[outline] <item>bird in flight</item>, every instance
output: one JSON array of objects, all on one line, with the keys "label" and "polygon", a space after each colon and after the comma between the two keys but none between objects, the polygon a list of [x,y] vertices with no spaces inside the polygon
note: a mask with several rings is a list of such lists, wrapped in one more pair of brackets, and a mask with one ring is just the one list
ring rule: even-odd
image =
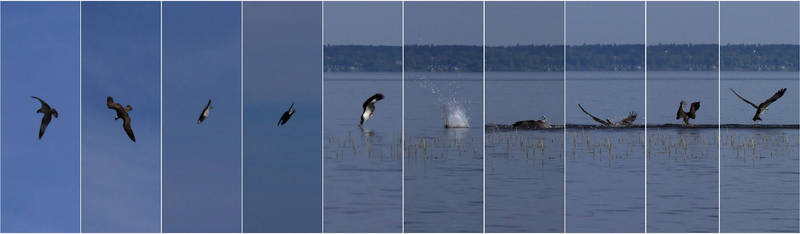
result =
[{"label": "bird in flight", "polygon": [[295,112],[295,110],[293,107],[293,103],[292,103],[288,110],[284,112],[280,119],[279,120],[277,125],[280,126],[285,124],[291,117]]},{"label": "bird in flight", "polygon": [[744,98],[740,95],[733,89],[729,89],[739,98],[756,109],[755,115],[753,116],[752,120],[756,122],[761,121],[760,115],[768,110],[768,106],[783,96],[787,89],[783,88],[778,91],[769,98],[763,102],[758,105],[756,105],[753,103]]},{"label": "bird in flight", "polygon": [[41,103],[41,107],[35,112],[37,113],[41,113],[43,114],[41,123],[39,131],[38,138],[41,139],[48,125],[51,121],[51,118],[54,117],[58,118],[58,113],[55,109],[50,107],[46,102],[39,98],[34,96],[30,96],[33,98],[37,100]]},{"label": "bird in flight", "polygon": [[375,103],[383,99],[384,95],[380,93],[377,93],[367,99],[362,105],[363,111],[361,117],[360,126],[364,124],[364,122],[371,118],[373,116],[375,108]]},{"label": "bird in flight", "polygon": [[136,141],[134,134],[131,128],[131,120],[128,112],[132,111],[132,106],[128,105],[124,107],[119,103],[115,103],[112,97],[108,95],[107,100],[107,105],[108,109],[114,109],[116,114],[115,116],[115,120],[122,118],[123,120],[123,128],[130,139],[134,142]]},{"label": "bird in flight", "polygon": [[203,110],[202,111],[197,121],[197,124],[199,124],[205,120],[208,116],[210,111],[211,108],[212,110],[211,103],[211,99],[209,99],[207,104]]},{"label": "bird in flight", "polygon": [[594,120],[606,127],[627,127],[632,125],[635,120],[637,116],[637,112],[630,112],[628,116],[628,117],[625,118],[617,122],[613,122],[609,119],[605,119],[605,120],[599,118],[593,115],[588,112],[579,104],[578,103],[579,108],[586,114],[588,115]]},{"label": "bird in flight", "polygon": [[683,125],[686,126],[690,126],[689,119],[695,119],[696,117],[696,111],[699,110],[700,106],[700,102],[695,102],[691,103],[689,111],[687,112],[684,111],[684,106],[686,102],[682,100],[679,105],[679,107],[677,113],[676,120],[683,118]]}]

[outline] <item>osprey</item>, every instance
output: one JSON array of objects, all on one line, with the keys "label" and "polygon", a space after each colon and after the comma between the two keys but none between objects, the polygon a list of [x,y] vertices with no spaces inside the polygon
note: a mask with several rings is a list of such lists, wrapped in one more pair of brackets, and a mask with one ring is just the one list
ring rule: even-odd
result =
[{"label": "osprey", "polygon": [[375,108],[374,104],[378,101],[383,99],[384,97],[381,93],[377,93],[367,99],[362,105],[363,111],[361,116],[361,120],[359,125],[363,125],[365,121],[369,119],[373,116]]},{"label": "osprey", "polygon": [[293,103],[292,103],[288,110],[283,113],[283,114],[279,120],[277,125],[280,126],[285,124],[291,117],[295,112],[295,111],[293,108]]},{"label": "osprey", "polygon": [[107,105],[108,109],[114,109],[116,114],[115,116],[115,120],[122,118],[123,120],[123,128],[130,139],[134,142],[136,141],[134,134],[131,128],[131,120],[128,114],[128,112],[132,111],[132,108],[129,104],[124,107],[120,104],[114,102],[112,97],[108,95],[107,100]]},{"label": "osprey", "polygon": [[526,120],[514,122],[512,126],[515,128],[549,128],[553,127],[548,123],[547,116],[543,115],[540,120]]},{"label": "osprey", "polygon": [[782,88],[771,97],[766,100],[758,105],[756,105],[753,103],[747,100],[740,95],[734,90],[731,88],[730,90],[739,98],[745,102],[749,104],[756,109],[755,116],[751,119],[754,121],[761,121],[760,114],[764,113],[768,110],[768,106],[783,96],[787,89],[786,88]]},{"label": "osprey", "polygon": [[50,122],[52,117],[54,117],[58,118],[58,113],[55,109],[50,107],[46,102],[39,98],[34,96],[30,96],[33,98],[37,100],[41,103],[41,107],[35,112],[37,113],[41,113],[43,114],[41,123],[39,131],[38,138],[41,139],[47,127]]},{"label": "osprey", "polygon": [[690,117],[691,119],[695,119],[696,115],[696,111],[700,108],[700,102],[693,102],[690,107],[689,112],[685,112],[683,109],[686,102],[682,100],[679,105],[679,107],[677,113],[676,120],[683,118],[683,124],[684,126],[688,126],[690,125],[689,121]]},{"label": "osprey", "polygon": [[605,119],[605,120],[599,118],[593,115],[588,112],[579,104],[578,103],[579,108],[586,114],[588,115],[594,120],[606,127],[627,127],[632,125],[635,120],[637,116],[637,112],[630,112],[628,116],[628,117],[617,122],[613,122],[609,119]]},{"label": "osprey", "polygon": [[208,116],[210,111],[211,108],[212,110],[211,103],[211,99],[209,99],[208,103],[202,111],[197,121],[197,124],[199,124],[205,120]]}]

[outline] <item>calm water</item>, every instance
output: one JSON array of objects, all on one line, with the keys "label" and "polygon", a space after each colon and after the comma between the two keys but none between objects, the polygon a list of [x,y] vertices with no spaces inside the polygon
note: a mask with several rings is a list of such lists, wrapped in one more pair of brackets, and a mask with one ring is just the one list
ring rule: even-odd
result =
[{"label": "calm water", "polygon": [[[402,162],[401,158],[402,118],[402,86],[400,73],[325,73],[325,163],[324,167],[325,193],[324,209],[325,221],[325,232],[402,232]],[[375,93],[381,93],[386,97],[377,103],[374,116],[366,122],[363,129],[358,127],[363,102]]]},{"label": "calm water", "polygon": [[[562,130],[530,131],[486,131],[486,232],[564,232],[564,205],[566,197],[566,232],[644,232],[645,206],[647,206],[647,232],[716,232],[720,219],[723,232],[798,232],[799,168],[798,129],[722,129],[721,154],[718,150],[718,129],[648,128],[647,138],[643,129],[591,129],[569,128],[565,139]],[[410,232],[480,232],[482,227],[482,182],[481,75],[460,73],[406,73],[406,96],[405,229]],[[326,74],[325,160],[325,209],[326,231],[398,232],[401,226],[402,163],[400,159],[401,111],[399,74]],[[673,117],[680,100],[702,102],[694,124],[738,123],[749,124],[753,110],[729,92],[730,86],[755,102],[760,102],[782,86],[790,89],[763,117],[764,123],[791,124],[798,122],[797,73],[723,73],[721,107],[718,107],[716,72],[650,72],[648,83],[648,124],[681,123]],[[551,123],[559,125],[564,122],[563,73],[486,73],[486,122],[505,124],[546,115]],[[633,110],[640,114],[635,124],[644,124],[644,73],[612,73],[570,72],[567,79],[566,122],[572,124],[591,124],[595,123],[577,108],[578,102],[598,117],[619,120]],[[357,125],[361,101],[375,92],[382,92],[387,98],[377,104],[376,113],[363,132]],[[444,128],[445,121],[464,121],[471,127],[457,130]],[[648,143],[648,160],[645,164],[645,137]],[[647,204],[645,200],[645,176],[647,180]]]},{"label": "calm water", "polygon": [[[482,95],[482,73],[407,73],[405,84],[405,136],[406,140],[405,183],[405,230],[409,232],[481,232],[483,227],[482,218],[483,196]],[[468,124],[469,128],[450,129],[444,128],[445,119],[449,119],[451,124],[459,125]],[[468,119],[468,123],[459,122]]]}]

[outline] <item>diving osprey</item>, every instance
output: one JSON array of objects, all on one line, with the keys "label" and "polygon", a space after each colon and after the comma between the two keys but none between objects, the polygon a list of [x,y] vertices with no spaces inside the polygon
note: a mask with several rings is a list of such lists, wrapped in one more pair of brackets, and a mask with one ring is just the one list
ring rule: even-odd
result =
[{"label": "diving osprey", "polygon": [[41,139],[47,127],[50,122],[52,117],[54,117],[58,118],[58,113],[55,109],[50,107],[46,102],[39,98],[34,96],[30,96],[33,98],[37,100],[41,103],[41,107],[35,112],[37,113],[41,113],[43,114],[41,123],[39,131],[38,138]]},{"label": "diving osprey", "polygon": [[277,125],[280,126],[285,124],[291,117],[295,112],[295,109],[293,109],[293,103],[292,103],[289,109],[283,113],[283,114],[279,120]]},{"label": "diving osprey", "polygon": [[132,106],[128,105],[124,107],[120,104],[114,102],[112,97],[108,95],[107,100],[107,105],[108,109],[112,109],[116,111],[115,120],[122,118],[123,120],[123,127],[128,137],[134,142],[136,141],[134,134],[131,128],[131,120],[128,114],[128,112],[132,111]]},{"label": "diving osprey", "polygon": [[378,101],[383,99],[384,97],[381,93],[377,93],[367,99],[362,105],[363,111],[361,116],[361,120],[359,125],[363,125],[365,121],[369,119],[373,116],[375,108],[375,103]]},{"label": "diving osprey", "polygon": [[211,103],[211,99],[209,99],[207,104],[203,110],[202,111],[197,121],[197,124],[199,124],[205,120],[208,116],[210,111],[211,108],[212,110]]},{"label": "diving osprey", "polygon": [[730,90],[739,98],[745,102],[749,104],[756,109],[755,116],[751,119],[754,121],[761,121],[760,114],[764,113],[768,110],[768,106],[783,96],[787,89],[786,88],[782,88],[771,97],[765,101],[757,105],[747,100],[740,95],[734,90],[731,88]]},{"label": "diving osprey", "polygon": [[617,122],[613,122],[609,119],[605,119],[605,120],[599,118],[593,115],[588,112],[579,104],[578,103],[579,108],[586,114],[588,115],[594,120],[606,127],[627,127],[632,125],[635,120],[637,116],[637,112],[630,112],[628,116],[628,117]]},{"label": "diving osprey", "polygon": [[677,113],[676,120],[683,118],[683,125],[685,126],[690,126],[689,119],[695,119],[696,115],[696,111],[700,108],[700,102],[693,102],[690,107],[689,112],[685,112],[683,109],[686,102],[682,100],[679,105],[679,107]]}]

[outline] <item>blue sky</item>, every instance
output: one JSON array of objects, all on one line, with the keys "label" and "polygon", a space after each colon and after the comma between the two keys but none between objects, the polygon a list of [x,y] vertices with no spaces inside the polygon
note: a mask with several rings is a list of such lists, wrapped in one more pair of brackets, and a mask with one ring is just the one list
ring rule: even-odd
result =
[{"label": "blue sky", "polygon": [[[322,74],[322,10],[320,2],[245,2],[244,13],[244,144],[244,232],[321,232],[322,194],[322,145],[322,108],[321,104]],[[277,121],[293,102],[296,112],[286,125],[276,128]]]},{"label": "blue sky", "polygon": [[721,44],[738,44],[742,43],[753,44],[798,44],[798,23],[800,15],[797,2],[722,2],[720,8],[720,17],[722,22],[720,26]]},{"label": "blue sky", "polygon": [[562,45],[564,26],[563,2],[546,2],[486,2],[486,42],[487,46],[505,46],[521,44],[526,45],[534,44],[537,45]]},{"label": "blue sky", "polygon": [[647,22],[648,32],[648,44],[669,43],[693,43],[716,44],[718,39],[718,2],[705,1],[703,2],[648,2],[647,10],[648,16]]},{"label": "blue sky", "polygon": [[[79,232],[79,227],[80,181],[79,120],[79,6],[77,2],[3,2],[2,9],[2,91],[2,177],[2,232]],[[54,118],[46,130],[44,137],[39,141],[38,132],[42,115],[34,112],[41,106],[31,96],[39,96],[59,112],[59,118]]]},{"label": "blue sky", "polygon": [[[83,232],[158,232],[160,224],[160,92],[160,48],[160,11],[159,2],[83,2],[83,57],[82,96],[83,192]],[[133,142],[126,136],[122,127],[122,120],[114,120],[115,112],[106,108],[106,96],[113,96],[118,103],[131,106],[132,127],[138,142]]]},{"label": "blue sky", "polygon": [[427,45],[482,45],[483,41],[483,23],[482,2],[405,2],[405,44],[410,45],[418,44]]},{"label": "blue sky", "polygon": [[[241,106],[240,8],[240,2],[165,2],[163,11],[164,21],[164,74],[163,79],[164,89],[163,208],[163,232],[240,232],[241,146],[240,122]],[[208,99],[212,99],[212,109],[207,119],[201,125],[196,122]]]},{"label": "blue sky", "polygon": [[566,45],[593,44],[644,44],[644,2],[567,2],[566,7]]},{"label": "blue sky", "polygon": [[338,45],[385,45],[396,46],[401,44],[402,39],[401,35],[402,29],[402,7],[401,2],[325,2],[325,44]]}]

